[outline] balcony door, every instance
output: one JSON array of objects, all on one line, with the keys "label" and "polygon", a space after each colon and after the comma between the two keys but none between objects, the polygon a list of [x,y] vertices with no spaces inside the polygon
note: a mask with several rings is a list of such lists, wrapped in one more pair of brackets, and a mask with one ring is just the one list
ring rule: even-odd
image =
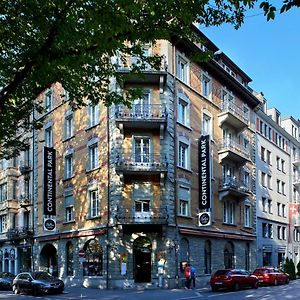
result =
[{"label": "balcony door", "polygon": [[135,222],[150,222],[151,218],[151,201],[153,197],[153,193],[151,185],[151,183],[143,182],[135,182],[133,185],[133,192],[134,212],[134,216]]},{"label": "balcony door", "polygon": [[133,104],[134,115],[139,118],[140,117],[148,117],[150,113],[150,92],[145,92],[143,95],[143,97],[139,99],[135,99]]},{"label": "balcony door", "polygon": [[150,137],[134,137],[134,161],[138,163],[146,163],[150,162],[150,144],[151,140]]},{"label": "balcony door", "polygon": [[150,220],[150,199],[148,200],[144,200],[144,199],[142,200],[135,200],[135,220],[138,222],[149,222]]}]

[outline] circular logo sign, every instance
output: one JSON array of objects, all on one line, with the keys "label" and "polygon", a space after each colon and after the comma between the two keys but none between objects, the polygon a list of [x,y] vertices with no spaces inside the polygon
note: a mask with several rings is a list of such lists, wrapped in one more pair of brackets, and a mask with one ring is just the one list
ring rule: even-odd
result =
[{"label": "circular logo sign", "polygon": [[207,213],[202,213],[199,217],[199,223],[204,226],[208,224],[209,224],[210,220],[210,215]]},{"label": "circular logo sign", "polygon": [[47,230],[51,230],[51,231],[55,229],[56,225],[54,220],[51,219],[47,219],[46,221],[45,219],[44,226]]}]

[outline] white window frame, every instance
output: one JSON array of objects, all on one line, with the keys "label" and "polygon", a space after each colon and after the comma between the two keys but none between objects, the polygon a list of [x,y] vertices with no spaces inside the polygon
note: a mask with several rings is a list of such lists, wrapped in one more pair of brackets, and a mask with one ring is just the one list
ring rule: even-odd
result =
[{"label": "white window frame", "polygon": [[187,143],[181,140],[179,140],[178,145],[178,167],[189,170],[190,168],[190,144]]},{"label": "white window frame", "polygon": [[[133,137],[133,148],[132,150],[134,162],[141,163],[148,163],[152,160],[154,159],[152,151],[152,140],[151,136],[142,136],[136,135],[134,136]],[[139,152],[137,152],[137,148],[136,147],[138,140],[140,144]],[[147,148],[147,144],[148,142],[148,146]]]},{"label": "white window frame", "polygon": [[88,170],[92,170],[98,168],[99,164],[99,153],[98,142],[97,142],[88,146]]},{"label": "white window frame", "polygon": [[65,139],[69,139],[69,138],[73,137],[74,133],[74,122],[73,113],[69,113],[69,114],[65,116],[64,129],[64,133],[65,133],[64,137]]},{"label": "white window frame", "polygon": [[99,217],[100,213],[99,209],[100,209],[99,193],[98,189],[92,189],[94,190],[89,190],[89,216],[92,218]]},{"label": "white window frame", "polygon": [[245,204],[244,207],[244,227],[251,227],[251,205],[247,204]]},{"label": "white window frame", "polygon": [[180,191],[184,191],[183,194],[188,196],[186,198],[178,196],[178,208],[179,209],[178,214],[179,216],[188,217],[190,216],[191,195],[191,191],[190,187],[183,185],[180,184],[178,187],[178,195],[182,194],[180,192]]},{"label": "white window frame", "polygon": [[48,112],[52,110],[53,104],[53,91],[50,89],[45,92],[44,105],[45,111]]},{"label": "white window frame", "polygon": [[75,220],[74,209],[74,204],[68,204],[67,206],[66,201],[67,203],[66,198],[68,197],[72,197],[74,203],[73,194],[74,193],[69,193],[64,196],[65,206],[65,222],[71,222]]},{"label": "white window frame", "polygon": [[74,170],[73,165],[74,164],[73,159],[73,153],[68,153],[70,154],[65,155],[65,179],[69,179],[69,178],[73,177],[74,174],[73,173]]},{"label": "white window frame", "polygon": [[53,129],[52,125],[47,127],[46,127],[44,131],[45,137],[45,146],[48,147],[53,147]]},{"label": "white window frame", "polygon": [[202,73],[201,76],[201,95],[207,99],[210,100],[212,100],[212,78],[206,73]]},{"label": "white window frame", "polygon": [[0,215],[0,233],[3,233],[7,231],[7,216],[5,213],[4,215]]},{"label": "white window frame", "polygon": [[88,127],[90,128],[95,126],[99,124],[100,120],[99,109],[99,104],[93,105],[91,102],[88,106]]},{"label": "white window frame", "polygon": [[179,95],[178,98],[177,118],[178,123],[188,127],[190,126],[190,100],[186,97],[182,95]]},{"label": "white window frame", "polygon": [[202,115],[202,134],[205,135],[210,135],[211,139],[213,135],[212,128],[212,119],[211,115],[210,115],[205,112],[203,112]]},{"label": "white window frame", "polygon": [[189,62],[183,55],[179,54],[177,54],[176,71],[177,78],[181,80],[183,82],[187,84],[189,84]]},{"label": "white window frame", "polygon": [[224,201],[223,204],[223,223],[226,224],[235,225],[236,219],[236,206],[234,202],[232,201]]}]

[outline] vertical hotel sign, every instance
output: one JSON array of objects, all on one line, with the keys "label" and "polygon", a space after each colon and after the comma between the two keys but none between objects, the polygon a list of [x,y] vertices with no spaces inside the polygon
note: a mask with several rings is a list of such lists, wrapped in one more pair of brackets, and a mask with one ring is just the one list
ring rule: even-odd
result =
[{"label": "vertical hotel sign", "polygon": [[206,209],[211,208],[211,172],[210,161],[211,157],[210,152],[210,136],[208,135],[204,135],[206,136],[201,136],[199,142],[199,209]]},{"label": "vertical hotel sign", "polygon": [[44,195],[43,199],[44,225],[45,230],[51,230],[49,231],[55,230],[56,224],[55,220],[56,212],[56,153],[54,149],[48,147],[44,147]]}]

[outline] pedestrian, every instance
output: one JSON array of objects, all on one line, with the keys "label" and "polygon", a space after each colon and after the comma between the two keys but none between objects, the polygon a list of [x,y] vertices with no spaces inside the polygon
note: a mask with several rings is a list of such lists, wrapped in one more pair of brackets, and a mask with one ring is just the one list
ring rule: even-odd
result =
[{"label": "pedestrian", "polygon": [[191,279],[191,283],[193,288],[195,288],[196,271],[195,267],[193,266],[190,267]]},{"label": "pedestrian", "polygon": [[190,289],[191,281],[191,270],[190,265],[191,264],[187,263],[185,268],[184,271],[184,275],[186,280],[185,283],[185,287],[186,289]]}]

